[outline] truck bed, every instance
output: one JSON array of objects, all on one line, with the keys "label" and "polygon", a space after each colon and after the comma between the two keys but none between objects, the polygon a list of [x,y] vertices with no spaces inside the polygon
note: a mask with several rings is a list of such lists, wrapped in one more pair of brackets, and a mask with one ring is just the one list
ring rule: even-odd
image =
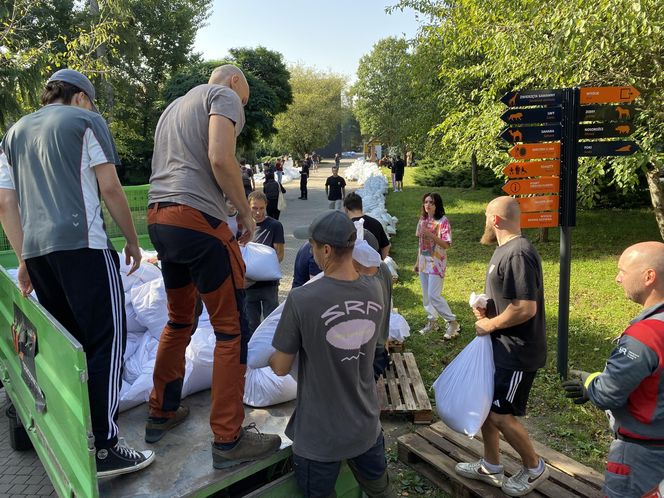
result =
[{"label": "truck bed", "polygon": [[182,403],[190,407],[190,415],[183,423],[171,431],[158,443],[151,445],[144,442],[144,431],[147,414],[147,404],[141,405],[121,414],[119,420],[120,434],[130,447],[137,449],[151,448],[156,452],[156,461],[145,470],[132,474],[99,480],[99,491],[101,497],[151,497],[176,498],[188,496],[207,496],[221,489],[227,489],[230,485],[273,465],[289,456],[291,442],[283,433],[295,406],[295,401],[263,409],[256,409],[245,406],[245,426],[253,421],[262,432],[279,434],[282,438],[282,446],[280,451],[265,459],[218,471],[212,467],[211,447],[212,436],[209,424],[210,390],[188,396]]}]

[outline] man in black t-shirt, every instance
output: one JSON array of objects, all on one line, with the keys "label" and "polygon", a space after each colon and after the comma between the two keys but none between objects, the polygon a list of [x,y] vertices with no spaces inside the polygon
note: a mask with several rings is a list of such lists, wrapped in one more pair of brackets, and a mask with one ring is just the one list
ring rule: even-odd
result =
[{"label": "man in black t-shirt", "polygon": [[378,241],[379,252],[382,260],[389,256],[389,251],[391,246],[390,241],[385,231],[383,226],[379,221],[372,217],[363,213],[363,204],[362,197],[354,191],[344,197],[344,206],[346,213],[352,221],[356,221],[360,219],[364,219],[364,229],[372,233]]},{"label": "man in black t-shirt", "polygon": [[[254,234],[253,241],[273,248],[276,252],[279,262],[283,261],[285,242],[283,226],[280,222],[266,215],[267,201],[265,194],[259,191],[255,191],[250,194],[248,199],[253,218],[256,223],[256,230]],[[255,282],[246,288],[245,301],[245,313],[247,318],[250,334],[252,334],[258,326],[278,305],[278,296],[279,280],[263,281]]]},{"label": "man in black t-shirt", "polygon": [[[537,455],[525,429],[516,417],[525,415],[528,396],[537,370],[546,364],[546,346],[542,267],[539,255],[530,242],[521,235],[519,205],[516,199],[509,197],[499,197],[490,202],[486,210],[486,227],[480,242],[486,245],[499,244],[490,261],[486,277],[485,292],[490,299],[486,308],[473,308],[477,319],[475,327],[478,336],[491,335],[495,366],[493,403],[489,415],[482,428],[484,443],[484,457],[477,462],[456,464],[457,473],[469,478],[481,480],[502,488],[503,493],[513,496],[521,496],[530,492],[548,478],[548,470],[543,459]],[[503,482],[504,473],[499,461],[499,440],[500,432],[522,458],[524,469]]]},{"label": "man in black t-shirt", "polygon": [[298,199],[303,200],[307,200],[308,196],[308,191],[307,186],[310,168],[310,163],[308,159],[304,159],[299,161],[300,173],[300,186],[301,194]]},{"label": "man in black t-shirt", "polygon": [[339,170],[338,166],[332,166],[332,176],[328,177],[325,184],[325,189],[327,197],[330,202],[329,209],[341,210],[344,196],[345,196],[345,189],[346,183],[344,178],[338,175]]}]

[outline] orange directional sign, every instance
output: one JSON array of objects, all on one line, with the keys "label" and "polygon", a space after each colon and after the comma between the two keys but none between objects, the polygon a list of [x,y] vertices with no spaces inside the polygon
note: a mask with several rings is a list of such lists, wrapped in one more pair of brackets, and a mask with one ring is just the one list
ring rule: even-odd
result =
[{"label": "orange directional sign", "polygon": [[559,222],[559,214],[556,210],[551,212],[531,213],[521,213],[521,228],[530,228],[553,227],[558,226]]},{"label": "orange directional sign", "polygon": [[514,146],[509,152],[509,155],[517,159],[546,159],[544,158],[556,159],[560,157],[560,142],[556,143],[536,144],[523,144]]},{"label": "orange directional sign", "polygon": [[552,160],[550,161],[537,161],[515,162],[510,163],[503,169],[503,173],[510,178],[520,178],[540,176],[560,175],[560,160]]},{"label": "orange directional sign", "polygon": [[555,195],[543,196],[523,197],[517,198],[522,212],[526,213],[542,211],[550,211],[559,209],[559,196]]},{"label": "orange directional sign", "polygon": [[510,180],[502,187],[503,191],[510,195],[544,194],[558,193],[560,190],[560,177],[543,177],[531,179],[517,180]]},{"label": "orange directional sign", "polygon": [[613,87],[592,87],[580,88],[580,105],[591,104],[625,103],[630,103],[640,95],[640,92],[632,86],[617,86]]}]

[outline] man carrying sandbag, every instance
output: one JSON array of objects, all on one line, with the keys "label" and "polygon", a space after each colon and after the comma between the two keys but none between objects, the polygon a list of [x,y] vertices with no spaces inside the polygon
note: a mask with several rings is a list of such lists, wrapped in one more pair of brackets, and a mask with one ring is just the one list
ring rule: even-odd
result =
[{"label": "man carrying sandbag", "polygon": [[[249,195],[248,199],[253,219],[256,224],[256,231],[254,237],[254,242],[270,247],[275,250],[279,263],[283,260],[285,243],[283,226],[279,221],[266,215],[267,203],[267,197],[263,192],[255,191]],[[246,288],[245,311],[247,317],[250,336],[254,332],[263,319],[270,315],[279,304],[278,299],[279,280],[253,282]]]},{"label": "man carrying sandbag", "polygon": [[235,156],[236,140],[245,123],[244,109],[249,97],[249,88],[243,73],[235,66],[225,65],[214,69],[208,84],[199,85],[169,105],[157,123],[149,193],[148,222],[149,234],[161,261],[168,302],[168,320],[160,339],[153,376],[154,388],[150,397],[150,415],[146,427],[145,440],[152,443],[160,440],[166,432],[184,420],[189,410],[180,404],[185,368],[185,351],[198,320],[197,300],[199,296],[205,304],[216,336],[212,379],[210,424],[213,432],[212,459],[215,468],[223,468],[268,455],[280,447],[280,437],[241,428],[244,417],[243,398],[246,364],[246,353],[249,336],[247,324],[242,312],[244,304],[244,265],[238,244],[226,221],[228,216],[227,198],[236,207],[241,242],[251,240],[255,227],[244,191],[239,164]]},{"label": "man carrying sandbag", "polygon": [[577,405],[589,401],[601,409],[610,411],[615,439],[610,445],[605,474],[604,494],[610,498],[639,498],[664,478],[664,243],[652,241],[636,244],[625,249],[618,262],[618,272],[615,281],[624,288],[626,297],[642,306],[643,310],[620,336],[603,372],[588,373],[582,371],[580,380],[569,380],[563,383],[568,395]]},{"label": "man carrying sandbag", "polygon": [[[501,489],[508,496],[521,496],[530,492],[547,479],[549,473],[544,460],[537,455],[525,429],[516,417],[525,415],[528,398],[537,370],[545,365],[546,357],[545,317],[541,260],[536,250],[528,240],[521,235],[519,205],[516,199],[509,197],[498,197],[489,203],[486,210],[486,224],[481,243],[487,245],[497,244],[486,275],[485,292],[490,299],[486,308],[475,308],[477,336],[491,335],[495,366],[493,403],[488,417],[482,427],[484,442],[484,457],[477,462],[456,464],[456,472],[464,477],[481,480]],[[524,468],[505,481],[499,450],[500,432],[522,458]]]},{"label": "man carrying sandbag", "polygon": [[376,278],[361,275],[354,269],[352,255],[357,234],[353,222],[341,211],[328,211],[316,217],[309,227],[295,232],[297,238],[310,238],[315,259],[324,272],[323,277],[304,286],[293,289],[288,296],[272,343],[276,350],[268,361],[276,374],[282,376],[290,372],[295,357],[299,352],[297,400],[296,409],[287,426],[286,433],[293,441],[293,454],[296,479],[306,497],[326,497],[332,495],[342,460],[346,460],[363,490],[370,497],[394,497],[390,489],[377,393],[372,364],[382,318],[386,307],[379,282]]}]

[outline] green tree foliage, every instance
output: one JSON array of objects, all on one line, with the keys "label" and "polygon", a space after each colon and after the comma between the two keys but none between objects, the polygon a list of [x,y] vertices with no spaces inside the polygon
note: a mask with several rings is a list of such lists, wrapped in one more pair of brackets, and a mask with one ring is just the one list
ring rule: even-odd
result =
[{"label": "green tree foliage", "polygon": [[[617,190],[628,190],[643,184],[647,175],[656,215],[664,237],[664,196],[658,180],[664,157],[664,102],[663,98],[664,3],[658,0],[572,0],[565,2],[553,0],[460,0],[449,2],[426,0],[402,0],[395,8],[413,8],[429,18],[413,43],[414,54],[424,45],[424,67],[433,67],[438,81],[424,91],[431,104],[424,110],[439,113],[435,125],[429,128],[427,117],[417,117],[415,134],[428,137],[428,152],[447,164],[462,165],[474,152],[481,164],[488,165],[498,173],[507,161],[506,144],[495,138],[504,125],[499,117],[505,109],[498,99],[510,90],[586,86],[633,85],[642,93],[636,104],[640,112],[635,120],[636,132],[633,136],[643,150],[634,156],[615,158],[583,158],[580,163],[578,198],[583,205],[590,206],[596,204],[609,186]],[[413,84],[421,83],[421,71]]]},{"label": "green tree foliage", "polygon": [[358,79],[352,89],[354,100],[354,111],[360,124],[362,134],[367,137],[381,139],[386,146],[404,146],[410,131],[409,127],[414,111],[413,107],[411,69],[411,56],[407,40],[390,37],[381,40],[375,44],[371,52],[361,58],[357,74]]},{"label": "green tree foliage", "polygon": [[291,67],[291,83],[293,91],[293,101],[284,113],[279,114],[274,121],[278,132],[275,138],[281,150],[288,151],[298,157],[324,146],[333,139],[341,123],[342,117],[341,97],[345,82],[343,78],[335,74],[321,72],[301,66]]}]

